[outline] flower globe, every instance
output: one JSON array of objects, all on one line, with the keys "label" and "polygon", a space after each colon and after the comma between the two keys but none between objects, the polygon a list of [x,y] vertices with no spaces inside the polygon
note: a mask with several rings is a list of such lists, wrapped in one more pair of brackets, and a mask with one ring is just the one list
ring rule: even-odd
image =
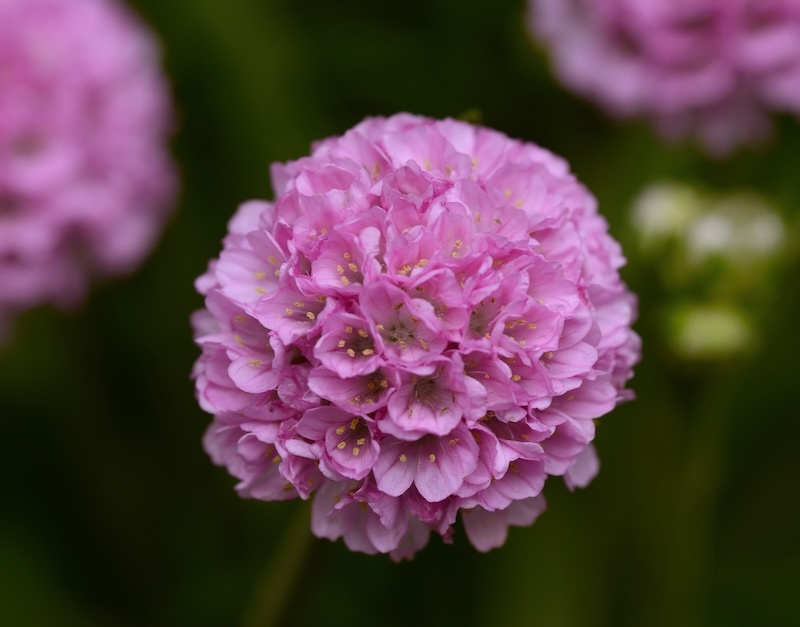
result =
[{"label": "flower globe", "polygon": [[203,351],[193,370],[199,404],[214,417],[203,438],[210,457],[239,480],[235,490],[244,497],[266,500],[313,499],[312,529],[317,536],[343,540],[353,550],[408,558],[425,545],[433,531],[449,542],[459,514],[470,541],[481,551],[503,544],[509,525],[529,525],[544,510],[543,488],[548,476],[562,476],[570,488],[587,485],[597,471],[594,420],[631,396],[624,386],[639,355],[639,338],[631,329],[637,303],[618,275],[623,258],[592,198],[560,158],[541,148],[465,122],[400,114],[386,118],[369,118],[341,136],[318,142],[308,157],[271,167],[275,200],[245,202],[232,217],[222,251],[196,283],[206,305],[193,316],[196,341]]}]

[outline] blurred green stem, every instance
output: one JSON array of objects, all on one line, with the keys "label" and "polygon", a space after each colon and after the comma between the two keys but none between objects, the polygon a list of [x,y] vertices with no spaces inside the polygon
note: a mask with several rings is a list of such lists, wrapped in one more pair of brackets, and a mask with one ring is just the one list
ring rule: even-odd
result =
[{"label": "blurred green stem", "polygon": [[272,627],[278,625],[285,611],[285,607],[305,564],[313,544],[314,539],[309,529],[309,506],[307,502],[298,506],[295,513],[290,519],[283,535],[277,543],[273,556],[257,582],[242,621],[242,627]]},{"label": "blurred green stem", "polygon": [[665,626],[701,627],[707,624],[708,617],[710,584],[713,573],[716,519],[715,514],[725,472],[725,453],[729,431],[728,426],[729,401],[738,379],[735,372],[722,370],[717,372],[695,404],[687,440],[686,454],[678,480],[671,520],[672,524],[667,540],[663,576],[663,588],[659,596],[664,604],[653,623]]}]

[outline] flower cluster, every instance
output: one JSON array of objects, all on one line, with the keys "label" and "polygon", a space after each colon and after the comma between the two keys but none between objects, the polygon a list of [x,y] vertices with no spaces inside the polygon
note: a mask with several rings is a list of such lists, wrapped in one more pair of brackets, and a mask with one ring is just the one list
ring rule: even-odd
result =
[{"label": "flower cluster", "polygon": [[751,191],[719,193],[676,182],[658,182],[645,187],[634,201],[630,217],[642,251],[642,261],[650,261],[653,276],[659,279],[665,299],[659,306],[654,300],[650,306],[659,309],[658,315],[666,345],[681,361],[677,362],[682,368],[686,361],[708,365],[738,359],[759,345],[762,328],[758,321],[774,304],[781,276],[787,270],[790,253],[788,230],[779,212],[763,197]]},{"label": "flower cluster", "polygon": [[782,111],[800,115],[800,0],[695,0],[691,2],[668,0],[573,0],[562,2],[529,0],[530,29],[549,47],[557,74],[568,87],[599,103],[612,113],[623,117],[637,115],[651,118],[663,134],[674,137],[696,135],[712,152],[725,153],[740,144],[759,139],[770,132],[769,110]]},{"label": "flower cluster", "polygon": [[140,22],[116,0],[0,0],[0,327],[16,312],[47,301],[70,306],[83,296],[90,275],[103,276],[126,272],[139,262],[158,235],[175,188],[173,165],[164,147],[171,114],[167,87],[158,69],[156,44]]},{"label": "flower cluster", "polygon": [[239,495],[267,500],[314,497],[312,528],[319,537],[342,538],[351,549],[408,557],[425,544],[432,529],[449,541],[459,510],[470,541],[482,551],[504,543],[508,525],[529,525],[544,508],[542,489],[548,475],[563,475],[569,487],[586,485],[597,470],[593,421],[629,395],[623,387],[639,354],[639,337],[630,329],[636,302],[618,277],[623,258],[591,196],[570,174],[566,163],[546,150],[467,123],[398,114],[390,118],[369,118],[344,135],[315,144],[312,156],[271,168],[276,202],[252,201],[241,206],[230,223],[223,251],[196,284],[207,305],[193,317],[196,339],[203,351],[194,369],[200,406],[215,416],[203,439],[211,458],[239,479]]}]

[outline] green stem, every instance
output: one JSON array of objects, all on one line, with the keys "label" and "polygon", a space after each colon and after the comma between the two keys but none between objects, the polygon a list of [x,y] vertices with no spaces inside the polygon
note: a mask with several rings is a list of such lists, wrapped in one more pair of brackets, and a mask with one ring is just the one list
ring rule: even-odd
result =
[{"label": "green stem", "polygon": [[309,529],[309,505],[305,503],[299,506],[290,520],[282,537],[278,543],[272,559],[262,573],[257,582],[242,621],[242,627],[272,627],[278,625],[285,611],[287,602],[290,597],[313,545],[313,537]]},{"label": "green stem", "polygon": [[718,378],[696,404],[687,442],[686,455],[675,498],[668,548],[664,565],[664,578],[661,598],[665,605],[659,613],[664,625],[687,627],[702,627],[707,621],[709,586],[713,575],[715,514],[721,488],[724,484],[725,454],[729,429],[729,400],[737,379],[734,372],[717,372]]}]

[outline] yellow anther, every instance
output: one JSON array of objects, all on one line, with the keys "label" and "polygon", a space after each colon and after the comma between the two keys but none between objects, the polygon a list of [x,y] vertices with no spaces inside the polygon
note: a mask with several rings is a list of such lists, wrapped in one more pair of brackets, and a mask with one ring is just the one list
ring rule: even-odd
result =
[{"label": "yellow anther", "polygon": [[347,352],[348,356],[353,357],[355,356],[355,352],[354,349],[350,348],[348,348],[346,352]]},{"label": "yellow anther", "polygon": [[346,425],[341,425],[336,429],[336,433],[340,435],[345,432],[346,428]]},{"label": "yellow anther", "polygon": [[454,241],[454,247],[458,249],[462,248],[463,244],[462,240],[458,239]]},{"label": "yellow anther", "polygon": [[375,353],[373,349],[365,349],[363,350],[362,351],[362,355],[366,356],[370,356]]},{"label": "yellow anther", "polygon": [[514,382],[518,382],[521,380],[521,376],[517,374],[514,374],[511,378]]},{"label": "yellow anther", "polygon": [[337,265],[337,271],[339,275],[343,275],[344,273],[344,269],[342,265]]},{"label": "yellow anther", "polygon": [[324,227],[320,229],[320,235],[324,235],[328,233],[327,228],[324,228]]},{"label": "yellow anther", "polygon": [[368,335],[367,331],[363,329],[359,329],[357,332],[359,336],[363,338],[367,338],[368,336]]},{"label": "yellow anther", "polygon": [[352,258],[350,253],[349,252],[345,252],[343,255],[343,258],[348,261]]},{"label": "yellow anther", "polygon": [[404,453],[399,456],[399,459],[401,463],[406,463],[407,459],[407,457]]},{"label": "yellow anther", "polygon": [[429,262],[429,260],[425,258],[422,258],[417,262],[416,267],[419,268],[425,267]]},{"label": "yellow anther", "polygon": [[342,348],[346,345],[346,341],[344,339],[340,339],[338,343],[338,347],[341,348]]},{"label": "yellow anther", "polygon": [[247,320],[246,316],[238,315],[234,318],[236,322],[246,322]]},{"label": "yellow anther", "polygon": [[434,462],[436,461],[436,457],[432,452],[429,456],[429,460],[430,462]]},{"label": "yellow anther", "polygon": [[312,321],[316,319],[316,315],[312,312],[311,311],[307,311],[306,313],[306,317]]},{"label": "yellow anther", "polygon": [[349,325],[348,324],[345,328],[346,333],[351,334],[349,333],[353,333],[353,327]]},{"label": "yellow anther", "polygon": [[290,308],[286,308],[285,310],[285,314],[290,316],[294,314],[294,310]]},{"label": "yellow anther", "polygon": [[410,265],[406,264],[397,272],[400,274],[406,276],[410,273],[412,269]]},{"label": "yellow anther", "polygon": [[394,310],[398,310],[403,307],[403,303],[401,301],[400,303],[396,303],[393,307]]},{"label": "yellow anther", "polygon": [[346,277],[345,276],[341,276],[340,279],[341,283],[346,286],[347,286],[350,284],[350,280]]},{"label": "yellow anther", "polygon": [[235,336],[233,336],[236,343],[240,345],[243,345],[244,343],[240,335],[236,334],[233,335]]},{"label": "yellow anther", "polygon": [[531,323],[527,325],[529,330],[533,330],[537,328],[537,326],[535,323]]},{"label": "yellow anther", "polygon": [[273,255],[271,255],[268,257],[268,261],[272,264],[278,264],[279,262],[278,258]]},{"label": "yellow anther", "polygon": [[251,360],[247,363],[252,366],[260,366],[262,362],[259,360]]},{"label": "yellow anther", "polygon": [[383,325],[379,323],[376,326],[377,329],[382,331],[385,328],[384,325]]},{"label": "yellow anther", "polygon": [[457,438],[453,438],[449,440],[449,444],[454,445],[458,443],[459,439]]},{"label": "yellow anther", "polygon": [[255,290],[258,294],[262,294],[260,295],[266,294],[266,290],[264,288],[260,287],[256,287]]},{"label": "yellow anther", "polygon": [[360,448],[358,447],[354,447],[352,450],[353,457],[354,456],[358,456],[360,452]]},{"label": "yellow anther", "polygon": [[273,464],[276,464],[280,462],[281,461],[281,457],[279,455],[275,455],[272,460],[271,460]]},{"label": "yellow anther", "polygon": [[350,423],[350,429],[352,430],[356,430],[359,424],[360,420],[361,419],[353,417]]},{"label": "yellow anther", "polygon": [[384,389],[388,387],[388,380],[386,379],[382,379],[380,382],[380,386],[383,390]]},{"label": "yellow anther", "polygon": [[554,355],[555,354],[551,351],[549,351],[543,356],[547,359],[552,359]]},{"label": "yellow anther", "polygon": [[342,441],[337,444],[337,449],[341,450],[345,448],[346,446],[346,442],[344,441]]},{"label": "yellow anther", "polygon": [[305,303],[301,301],[295,301],[294,304],[295,307],[302,308],[305,306]]},{"label": "yellow anther", "polygon": [[266,274],[263,272],[255,272],[254,275],[255,278],[260,280],[266,278]]},{"label": "yellow anther", "polygon": [[460,253],[458,251],[454,251],[451,253],[451,257],[454,258],[458,258],[460,257]]},{"label": "yellow anther", "polygon": [[350,402],[355,405],[359,405],[361,401],[361,396],[359,395],[355,397],[350,401]]},{"label": "yellow anther", "polygon": [[351,261],[348,265],[348,268],[353,272],[358,272],[358,268],[356,264],[352,262]]},{"label": "yellow anther", "polygon": [[357,445],[362,446],[366,443],[366,438],[361,438],[357,439]]}]

